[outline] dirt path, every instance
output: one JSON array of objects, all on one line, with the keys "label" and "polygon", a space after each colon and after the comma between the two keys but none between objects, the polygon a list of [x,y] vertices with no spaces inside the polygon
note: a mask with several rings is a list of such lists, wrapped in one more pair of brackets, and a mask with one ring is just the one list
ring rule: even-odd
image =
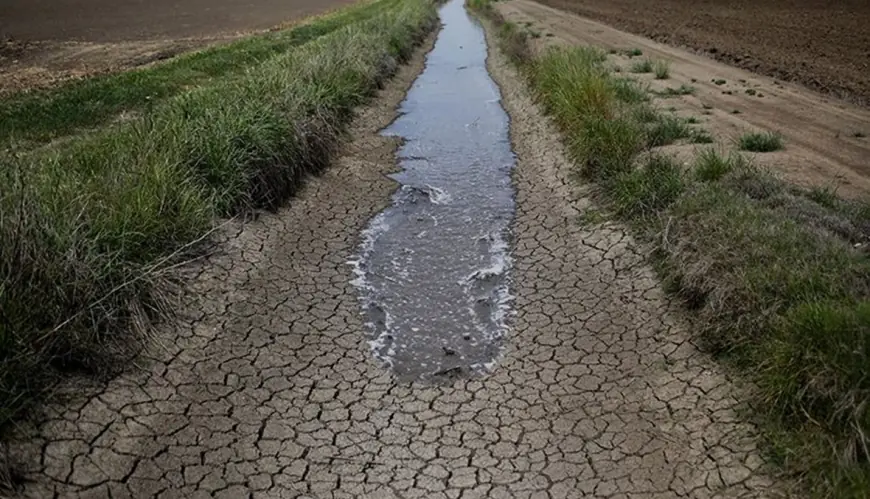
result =
[{"label": "dirt path", "polygon": [[597,22],[527,0],[498,3],[499,9],[508,19],[521,24],[530,24],[534,29],[552,35],[538,39],[542,43],[586,44],[605,49],[641,49],[644,57],[668,60],[671,64],[671,77],[667,80],[654,80],[652,75],[633,75],[628,72],[633,61],[626,57],[618,57],[623,73],[647,81],[655,91],[687,85],[695,89],[691,95],[657,100],[660,108],[673,108],[684,116],[695,118],[728,148],[734,148],[733,141],[746,131],[778,131],[784,136],[786,150],[771,154],[755,155],[756,163],[781,171],[789,180],[802,185],[834,186],[846,196],[862,196],[870,191],[870,111],[841,101],[827,98],[795,85],[777,83],[772,79],[724,64],[702,56],[621,31]]},{"label": "dirt path", "polygon": [[387,205],[395,185],[383,176],[393,168],[395,143],[376,134],[387,125],[423,60],[417,58],[358,120],[345,158],[314,180],[283,211],[237,229],[191,279],[182,321],[157,335],[160,346],[141,369],[118,378],[80,402],[51,408],[39,428],[41,436],[15,446],[12,454],[27,466],[28,497],[245,497],[388,498],[771,497],[772,483],[763,473],[752,429],[734,415],[741,394],[708,358],[695,349],[629,236],[617,225],[582,229],[575,221],[588,200],[574,191],[569,168],[555,135],[501,55],[493,52],[488,62],[512,120],[511,134],[518,160],[514,175],[518,213],[513,225],[515,317],[505,356],[490,376],[440,385],[398,382],[374,360],[364,331],[350,261],[368,219]]}]

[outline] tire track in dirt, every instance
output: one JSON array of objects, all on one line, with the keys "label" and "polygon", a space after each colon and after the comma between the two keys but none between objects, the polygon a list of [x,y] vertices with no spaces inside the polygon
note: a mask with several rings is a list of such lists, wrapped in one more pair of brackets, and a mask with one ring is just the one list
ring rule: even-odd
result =
[{"label": "tire track in dirt", "polygon": [[514,175],[519,213],[513,225],[517,316],[502,365],[490,376],[442,386],[397,383],[370,355],[348,262],[367,219],[387,204],[395,185],[383,176],[394,168],[395,143],[376,134],[389,122],[423,60],[418,56],[357,121],[345,156],[322,176],[314,179],[283,211],[235,229],[216,253],[194,271],[179,324],[163,330],[145,368],[121,376],[77,403],[49,407],[35,438],[18,441],[12,453],[25,467],[28,497],[255,497],[487,498],[522,497],[770,497],[773,483],[764,475],[752,428],[734,415],[741,395],[709,359],[694,348],[635,244],[619,225],[582,228],[575,221],[589,198],[576,198],[568,164],[555,133],[530,100],[519,79],[500,54],[493,52],[488,63],[513,121],[511,133],[518,159]]}]

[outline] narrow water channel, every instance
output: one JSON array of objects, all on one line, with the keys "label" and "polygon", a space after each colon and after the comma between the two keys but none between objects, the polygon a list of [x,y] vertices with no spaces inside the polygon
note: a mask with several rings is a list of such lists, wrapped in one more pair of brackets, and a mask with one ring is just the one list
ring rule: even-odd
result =
[{"label": "narrow water channel", "polygon": [[438,381],[485,373],[497,363],[506,333],[510,311],[508,227],[516,209],[510,175],[515,161],[509,139],[508,118],[500,103],[500,92],[486,70],[487,49],[483,30],[464,8],[463,0],[452,0],[439,10],[443,26],[425,67],[402,104],[399,118],[382,133],[406,140],[397,155],[402,171],[392,176],[401,185],[390,206],[370,221],[354,265],[374,355],[401,379]]}]

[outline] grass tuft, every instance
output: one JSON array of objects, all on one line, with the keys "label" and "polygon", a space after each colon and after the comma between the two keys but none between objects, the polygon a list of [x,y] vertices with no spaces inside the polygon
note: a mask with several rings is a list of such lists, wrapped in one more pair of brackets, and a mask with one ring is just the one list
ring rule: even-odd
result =
[{"label": "grass tuft", "polygon": [[694,174],[697,179],[704,182],[710,182],[719,180],[726,175],[736,170],[740,169],[745,170],[749,168],[749,163],[745,156],[736,153],[732,153],[727,156],[722,156],[714,148],[707,148],[700,151],[696,156],[694,166]]},{"label": "grass tuft", "polygon": [[647,131],[647,145],[650,147],[657,147],[672,144],[678,140],[692,136],[692,132],[684,120],[674,116],[660,116]]},{"label": "grass tuft", "polygon": [[783,140],[780,134],[773,132],[752,132],[742,135],[738,140],[738,145],[741,150],[760,153],[777,151],[783,149]]},{"label": "grass tuft", "polygon": [[612,82],[616,97],[622,102],[630,104],[636,104],[649,101],[649,95],[648,88],[635,80],[630,78],[616,78]]},{"label": "grass tuft", "polygon": [[648,58],[631,64],[630,71],[633,73],[652,73],[654,69],[654,64],[652,60]]},{"label": "grass tuft", "polygon": [[691,142],[695,144],[710,144],[714,142],[714,138],[708,131],[704,130],[696,130],[691,131]]},{"label": "grass tuft", "polygon": [[646,125],[658,122],[660,118],[660,114],[652,105],[640,105],[632,108],[631,113],[632,118],[641,124],[646,124]]},{"label": "grass tuft", "polygon": [[655,154],[649,156],[639,168],[624,172],[608,182],[608,189],[614,201],[616,210],[621,216],[632,219],[644,219],[656,216],[676,200],[685,188],[682,169],[674,158]]},{"label": "grass tuft", "polygon": [[528,61],[531,57],[528,41],[529,34],[527,31],[520,28],[515,23],[505,22],[499,27],[499,44],[502,51],[515,63],[522,63]]},{"label": "grass tuft", "polygon": [[660,60],[655,62],[653,69],[654,74],[656,79],[662,80],[670,78],[670,63],[667,61]]},{"label": "grass tuft", "polygon": [[828,208],[833,209],[837,207],[839,203],[839,199],[836,192],[836,189],[831,187],[825,187],[813,186],[808,191],[806,195],[809,199],[822,206]]}]

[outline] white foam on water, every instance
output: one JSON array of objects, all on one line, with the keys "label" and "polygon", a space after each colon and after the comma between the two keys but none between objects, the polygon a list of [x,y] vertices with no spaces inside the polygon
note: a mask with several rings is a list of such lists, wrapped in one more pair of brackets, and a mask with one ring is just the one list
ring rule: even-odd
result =
[{"label": "white foam on water", "polygon": [[448,204],[453,200],[449,193],[440,188],[426,184],[426,189],[429,196],[430,201],[434,204],[439,205],[444,205]]},{"label": "white foam on water", "polygon": [[508,244],[500,232],[493,235],[494,241],[491,248],[492,258],[497,262],[492,266],[498,266],[506,277],[496,290],[497,299],[494,320],[498,328],[502,333],[506,333],[508,328],[506,319],[512,309],[511,304],[515,298],[510,291],[510,281],[508,277],[513,264],[513,260],[510,253]]},{"label": "white foam on water", "polygon": [[419,193],[425,194],[431,203],[437,205],[448,205],[452,200],[452,196],[441,188],[426,183],[424,186],[402,185],[399,191],[395,196],[394,201],[399,203],[406,201],[413,200],[413,193]]},{"label": "white foam on water", "polygon": [[[372,307],[378,306],[372,295],[376,290],[367,278],[366,273],[366,263],[374,250],[374,246],[379,237],[390,229],[383,212],[371,219],[367,227],[362,233],[362,241],[355,258],[346,262],[350,266],[355,277],[351,280],[351,284],[360,290],[360,300],[364,313]],[[391,334],[393,319],[387,310],[382,309],[384,314],[384,323],[383,328],[376,337],[368,342],[370,348],[373,355],[387,366],[391,367],[396,353],[394,343],[388,345],[387,341]],[[366,322],[365,327],[374,332],[380,329],[374,322]]]},{"label": "white foam on water", "polygon": [[375,243],[380,236],[389,230],[389,226],[386,222],[385,214],[381,213],[371,219],[366,229],[361,233],[362,239],[356,258],[345,262],[352,267],[352,271],[355,277],[350,283],[359,289],[363,292],[363,298],[361,300],[366,301],[365,292],[374,290],[366,278],[365,265],[366,261],[373,251]]},{"label": "white foam on water", "polygon": [[[495,300],[491,318],[491,323],[495,325],[495,329],[488,328],[486,324],[475,320],[475,327],[486,341],[494,341],[503,339],[508,333],[507,317],[512,312],[511,303],[515,298],[510,291],[510,283],[508,278],[513,261],[510,255],[509,246],[500,232],[494,232],[481,237],[480,240],[490,240],[490,264],[486,267],[473,272],[459,283],[465,288],[469,301],[467,310],[473,318],[477,317],[474,307],[476,301],[481,298],[473,294],[472,287],[475,281],[493,277],[504,278],[493,290]],[[501,351],[498,356],[490,362],[483,365],[487,372],[491,372],[491,368],[497,365],[501,357]]]},{"label": "white foam on water", "polygon": [[[385,317],[384,328],[376,338],[368,342],[373,355],[387,366],[392,367],[396,353],[395,348],[395,338],[392,338],[392,342],[388,345],[387,341],[391,335],[393,320],[389,312],[384,311]],[[377,330],[377,326],[373,323],[369,322],[364,325],[371,330]]]}]

